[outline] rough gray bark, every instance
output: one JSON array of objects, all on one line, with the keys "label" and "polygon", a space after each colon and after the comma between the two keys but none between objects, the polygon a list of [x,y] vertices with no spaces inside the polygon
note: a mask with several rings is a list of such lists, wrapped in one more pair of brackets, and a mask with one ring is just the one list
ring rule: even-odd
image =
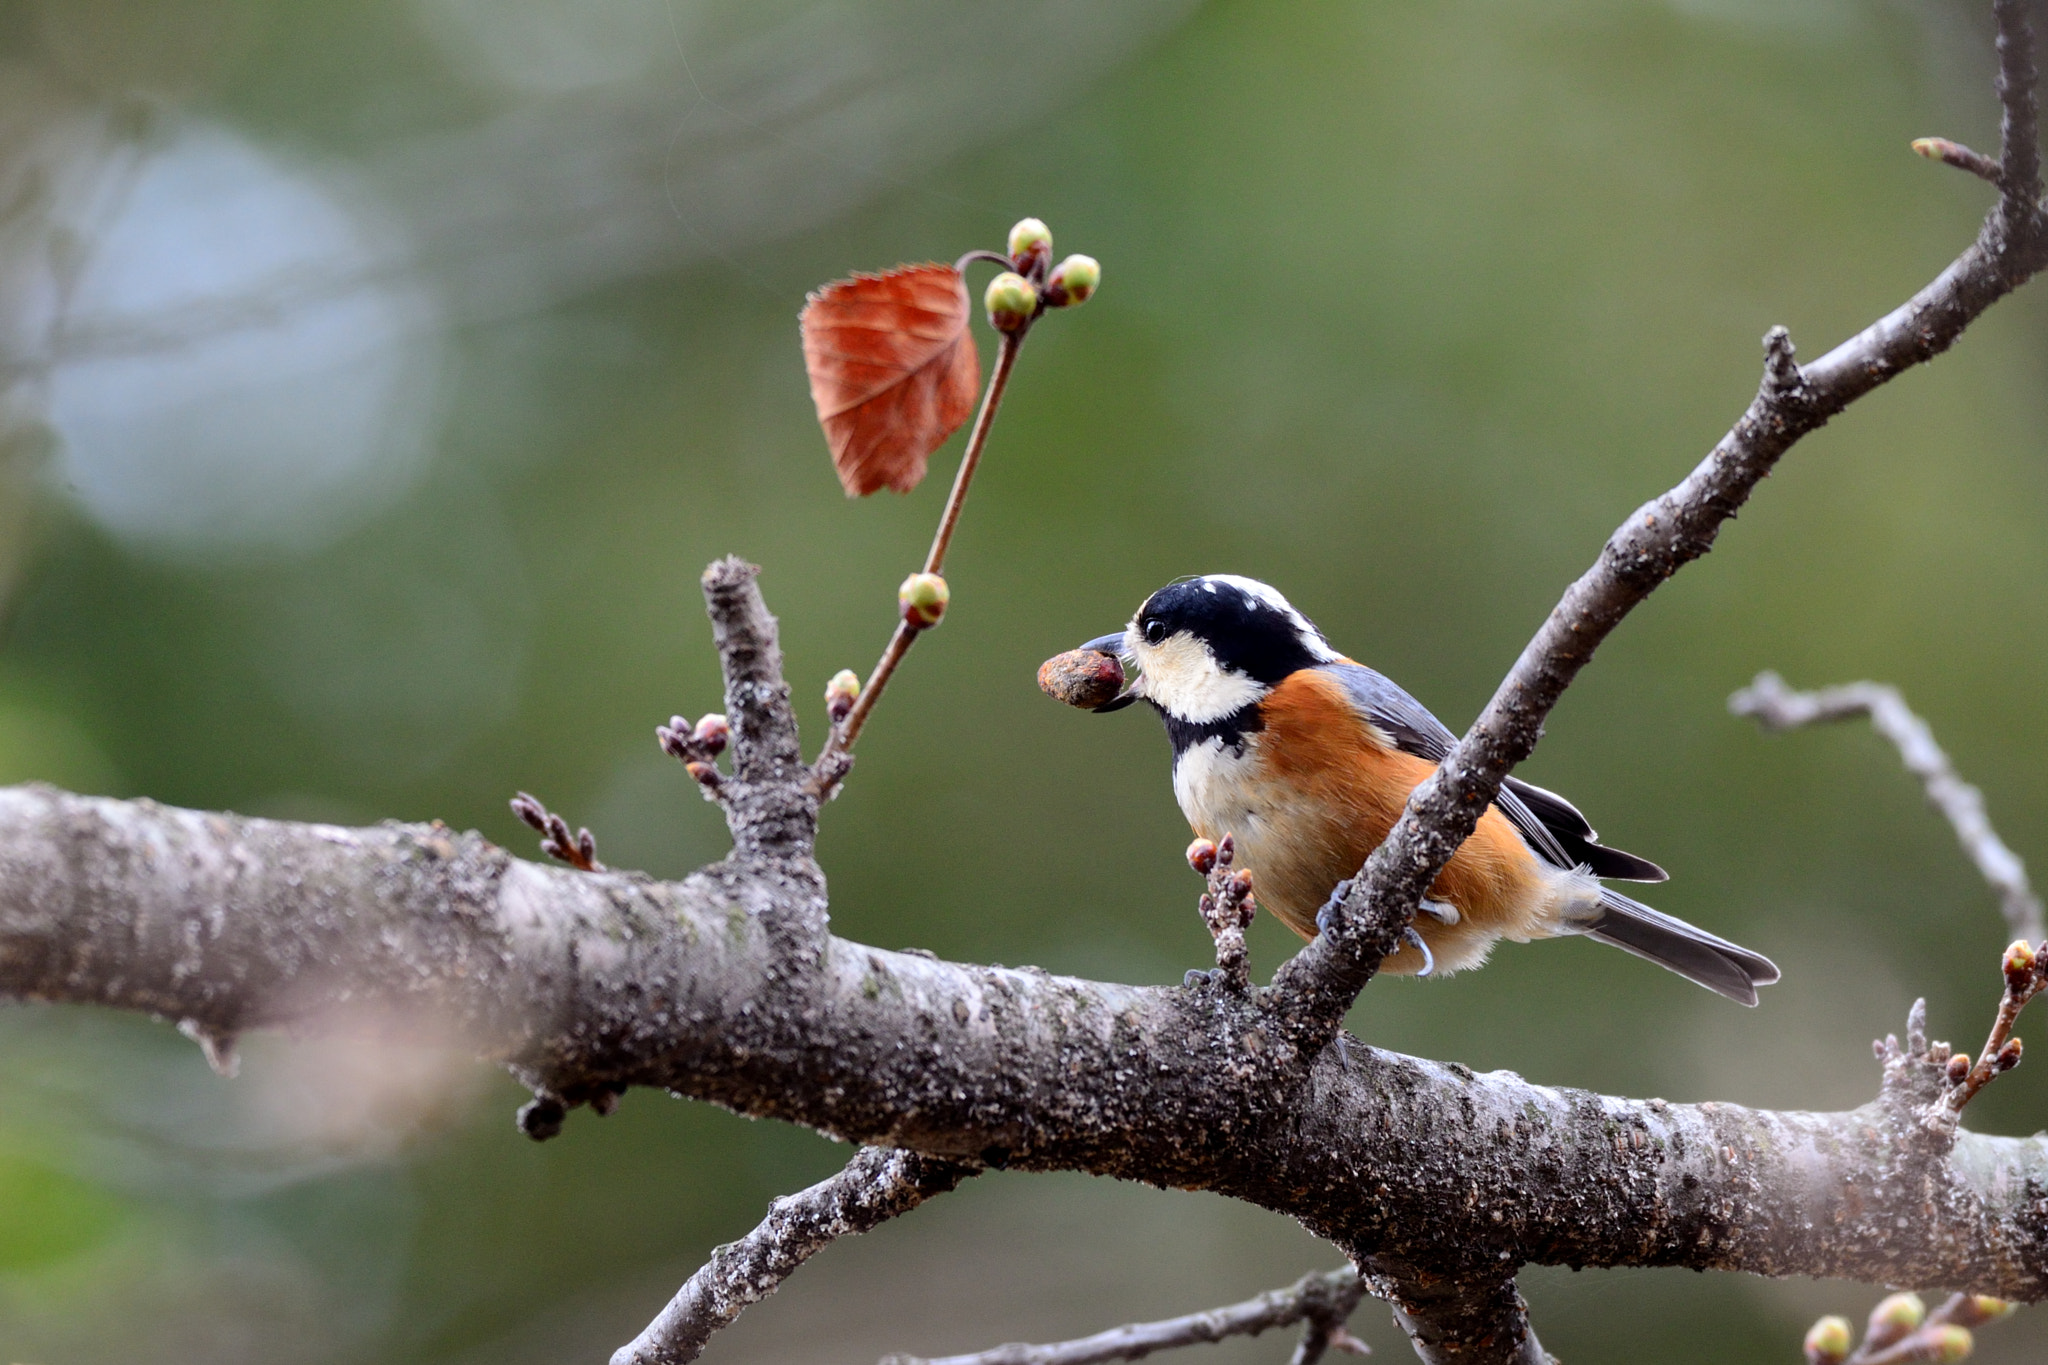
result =
[{"label": "rough gray bark", "polygon": [[1296,1217],[1355,1256],[1373,1292],[1419,1302],[1414,1266],[1437,1282],[1502,1284],[1516,1264],[1667,1265],[1955,1287],[2027,1300],[2048,1294],[2048,1139],[1931,1135],[1916,1116],[1940,1094],[1942,1071],[1921,1040],[1887,1060],[1880,1099],[1850,1113],[1814,1114],[1607,1097],[1385,1052],[1356,1043],[1296,1053],[1267,1002],[1222,991],[1135,987],[948,962],[828,938],[813,976],[782,973],[767,922],[799,902],[734,860],[669,885],[631,874],[574,872],[516,860],[475,835],[396,823],[359,831],[203,813],[26,788],[0,789],[0,995],[91,1002],[198,1021],[218,1034],[321,1016],[340,1001],[433,1015],[543,1090],[568,1097],[645,1084],[864,1142],[970,1163],[1090,1172],[1230,1194]]}]

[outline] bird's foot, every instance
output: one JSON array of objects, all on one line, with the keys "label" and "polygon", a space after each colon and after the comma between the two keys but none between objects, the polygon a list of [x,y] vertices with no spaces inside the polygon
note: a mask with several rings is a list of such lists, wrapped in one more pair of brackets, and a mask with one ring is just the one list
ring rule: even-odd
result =
[{"label": "bird's foot", "polygon": [[1415,974],[1419,977],[1427,977],[1433,974],[1435,967],[1433,955],[1427,943],[1419,932],[1412,925],[1403,931],[1402,938],[1404,942],[1415,947],[1423,956],[1423,967]]},{"label": "bird's foot", "polygon": [[1319,935],[1329,930],[1352,887],[1355,879],[1347,878],[1338,882],[1314,918]]},{"label": "bird's foot", "polygon": [[1455,906],[1447,902],[1424,898],[1419,902],[1418,913],[1427,916],[1445,927],[1456,926],[1460,921],[1461,915]]},{"label": "bird's foot", "polygon": [[1207,987],[1213,983],[1212,971],[1199,969],[1190,969],[1184,975],[1184,989],[1199,989]]}]

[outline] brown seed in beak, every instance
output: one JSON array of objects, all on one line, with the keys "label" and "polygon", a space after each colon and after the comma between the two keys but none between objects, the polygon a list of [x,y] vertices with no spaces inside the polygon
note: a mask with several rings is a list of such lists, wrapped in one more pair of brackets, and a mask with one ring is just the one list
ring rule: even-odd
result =
[{"label": "brown seed in beak", "polygon": [[1125,679],[1122,663],[1116,656],[1085,648],[1065,652],[1045,661],[1038,670],[1037,679],[1041,690],[1054,699],[1074,707],[1093,710],[1114,700],[1123,690]]}]

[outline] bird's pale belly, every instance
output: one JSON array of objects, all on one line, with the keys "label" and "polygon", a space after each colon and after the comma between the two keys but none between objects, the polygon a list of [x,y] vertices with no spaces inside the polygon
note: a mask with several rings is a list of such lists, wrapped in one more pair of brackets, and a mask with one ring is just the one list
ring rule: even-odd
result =
[{"label": "bird's pale belly", "polygon": [[[1304,773],[1297,762],[1284,780],[1269,775],[1275,765],[1259,762],[1260,733],[1245,736],[1242,751],[1214,739],[1185,749],[1174,767],[1175,796],[1196,835],[1213,840],[1232,835],[1239,865],[1253,871],[1255,898],[1304,939],[1315,936],[1315,916],[1339,881],[1355,874],[1398,817],[1409,791],[1431,768],[1419,762],[1413,779],[1391,784],[1347,781],[1340,761],[1319,774]],[[1491,811],[1432,888],[1432,896],[1458,910],[1457,925],[1417,920],[1441,971],[1477,965],[1497,939],[1543,937],[1559,931],[1559,878],[1540,865],[1499,813]],[[1406,974],[1422,968],[1422,954],[1407,946],[1388,960],[1383,970]]]}]

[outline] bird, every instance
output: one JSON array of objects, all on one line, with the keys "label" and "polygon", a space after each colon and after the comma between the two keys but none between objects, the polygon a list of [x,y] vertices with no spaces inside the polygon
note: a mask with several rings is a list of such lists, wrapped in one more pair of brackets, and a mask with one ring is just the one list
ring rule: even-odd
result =
[{"label": "bird", "polygon": [[[1197,838],[1234,841],[1236,866],[1253,872],[1256,900],[1305,940],[1315,937],[1370,854],[1393,828],[1413,789],[1433,772],[1457,739],[1431,712],[1389,678],[1333,650],[1320,630],[1275,588],[1249,577],[1214,573],[1175,581],[1148,596],[1123,630],[1087,642],[1081,649],[1114,656],[1136,671],[1119,695],[1091,709],[1110,713],[1144,700],[1162,717],[1173,751],[1173,790]],[[1393,974],[1446,975],[1481,965],[1497,942],[1581,935],[1621,948],[1743,1005],[1757,1005],[1757,987],[1779,980],[1779,969],[1766,957],[1623,895],[1602,881],[1663,882],[1669,874],[1646,858],[1602,845],[1584,815],[1563,797],[1510,775],[1487,812],[1432,885],[1402,943],[1380,968]]]}]

